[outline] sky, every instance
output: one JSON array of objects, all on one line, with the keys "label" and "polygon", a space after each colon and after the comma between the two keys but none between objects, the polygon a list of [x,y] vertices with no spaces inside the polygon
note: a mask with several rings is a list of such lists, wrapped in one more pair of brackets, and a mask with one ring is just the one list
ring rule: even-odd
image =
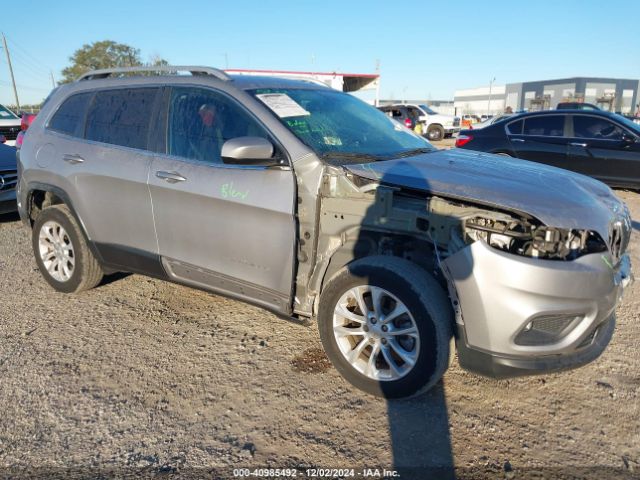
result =
[{"label": "sky", "polygon": [[[28,16],[28,21],[16,21],[18,14],[0,16],[0,31],[6,35],[21,104],[39,103],[52,88],[51,72],[59,80],[74,51],[89,43],[108,39],[140,49],[143,62],[157,55],[176,65],[203,65],[225,68],[361,73],[374,73],[379,62],[381,78],[380,97],[384,99],[452,99],[455,90],[486,85],[495,77],[495,84],[581,76],[640,79],[640,0],[519,0],[395,1],[218,0],[111,0],[107,1],[25,0],[16,9]],[[0,53],[0,104],[15,103],[4,49]]]}]

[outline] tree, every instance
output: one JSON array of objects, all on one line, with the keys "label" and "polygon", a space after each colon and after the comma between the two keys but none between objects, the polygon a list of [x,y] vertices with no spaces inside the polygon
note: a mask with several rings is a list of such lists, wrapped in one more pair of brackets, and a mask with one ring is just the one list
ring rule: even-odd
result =
[{"label": "tree", "polygon": [[[83,45],[79,50],[78,48],[70,58],[71,65],[62,71],[63,78],[60,83],[67,83],[73,81],[79,76],[87,71],[99,69],[119,67],[139,66],[143,64],[140,58],[140,50],[125,44],[121,44],[110,40],[105,40]],[[155,55],[150,64],[155,65],[166,65],[167,61]]]}]

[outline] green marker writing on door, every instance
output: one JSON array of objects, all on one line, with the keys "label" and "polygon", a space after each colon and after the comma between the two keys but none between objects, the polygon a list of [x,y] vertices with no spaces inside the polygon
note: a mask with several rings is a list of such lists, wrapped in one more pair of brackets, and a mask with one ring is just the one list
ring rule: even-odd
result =
[{"label": "green marker writing on door", "polygon": [[222,184],[220,191],[222,198],[235,198],[243,200],[248,197],[249,191],[242,192],[234,189],[233,182]]}]

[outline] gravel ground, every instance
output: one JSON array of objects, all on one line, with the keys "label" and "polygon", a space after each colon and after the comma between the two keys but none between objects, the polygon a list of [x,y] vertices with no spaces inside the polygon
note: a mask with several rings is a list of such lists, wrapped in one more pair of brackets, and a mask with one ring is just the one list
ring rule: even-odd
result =
[{"label": "gravel ground", "polygon": [[[73,477],[148,476],[232,478],[234,468],[301,467],[354,468],[355,478],[364,478],[364,468],[398,469],[404,478],[601,478],[640,475],[640,374],[639,369],[640,299],[638,283],[632,286],[618,310],[618,325],[612,344],[596,362],[571,372],[498,382],[469,374],[454,364],[436,389],[420,399],[389,402],[366,395],[350,387],[328,363],[321,350],[316,327],[289,322],[253,306],[192,289],[136,275],[111,275],[99,288],[76,295],[56,294],[41,278],[30,250],[30,234],[14,215],[0,217],[0,477]],[[640,219],[640,193],[617,192],[630,206],[634,219]],[[634,265],[640,265],[639,221],[635,220],[631,249]]]}]

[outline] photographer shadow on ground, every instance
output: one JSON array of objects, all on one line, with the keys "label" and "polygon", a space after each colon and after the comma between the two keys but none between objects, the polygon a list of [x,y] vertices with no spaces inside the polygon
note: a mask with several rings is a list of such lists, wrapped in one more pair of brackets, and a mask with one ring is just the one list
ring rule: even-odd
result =
[{"label": "photographer shadow on ground", "polygon": [[[375,165],[357,165],[371,173],[380,186],[375,191],[375,201],[369,205],[352,247],[356,260],[350,263],[335,289],[336,312],[342,307],[356,315],[346,314],[343,326],[334,314],[333,331],[337,353],[351,366],[350,381],[360,388],[387,398],[387,422],[381,421],[380,428],[388,428],[393,457],[393,469],[404,478],[425,478],[454,479],[455,475],[446,396],[442,376],[448,367],[454,345],[454,312],[448,296],[446,284],[439,267],[440,255],[432,236],[441,228],[443,233],[460,220],[428,213],[427,193],[430,182],[413,161],[398,160],[386,162],[383,168],[377,169]],[[348,321],[355,316],[355,320],[366,318],[364,325]],[[400,189],[396,185],[405,185],[408,178],[412,188]]]}]

